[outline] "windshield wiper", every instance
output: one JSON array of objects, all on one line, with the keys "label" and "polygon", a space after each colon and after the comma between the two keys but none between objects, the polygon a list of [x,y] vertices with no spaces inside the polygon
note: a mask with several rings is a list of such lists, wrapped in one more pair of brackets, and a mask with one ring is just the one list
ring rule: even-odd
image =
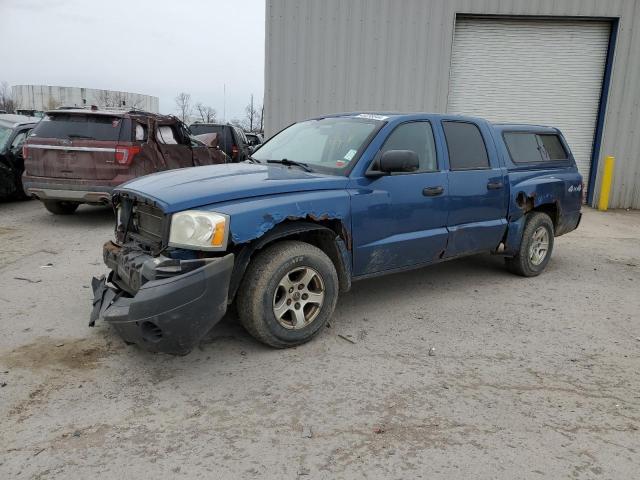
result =
[{"label": "windshield wiper", "polygon": [[301,168],[307,172],[313,172],[313,171],[306,163],[300,162],[295,161],[284,158],[280,160],[267,160],[267,163],[276,163],[281,164],[287,166],[297,166]]},{"label": "windshield wiper", "polygon": [[252,163],[260,164],[261,162],[261,161],[256,159],[250,155],[247,155],[245,161]]}]

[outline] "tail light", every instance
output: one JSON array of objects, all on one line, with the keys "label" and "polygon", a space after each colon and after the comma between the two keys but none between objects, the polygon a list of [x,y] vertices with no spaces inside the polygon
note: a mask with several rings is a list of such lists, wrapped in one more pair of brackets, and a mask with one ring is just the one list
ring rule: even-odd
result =
[{"label": "tail light", "polygon": [[115,160],[117,164],[124,165],[129,165],[133,162],[134,156],[140,152],[140,147],[136,146],[127,146],[117,145],[115,153]]},{"label": "tail light", "polygon": [[231,151],[233,160],[234,159],[237,157],[237,156],[239,152],[238,146],[237,145],[233,145]]},{"label": "tail light", "polygon": [[27,145],[23,145],[22,148],[22,155],[23,159],[27,160],[28,151],[28,147]]}]

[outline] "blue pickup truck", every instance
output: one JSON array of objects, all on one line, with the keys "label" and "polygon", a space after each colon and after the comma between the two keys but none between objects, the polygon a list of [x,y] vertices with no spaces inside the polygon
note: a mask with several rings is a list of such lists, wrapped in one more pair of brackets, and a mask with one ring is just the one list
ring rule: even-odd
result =
[{"label": "blue pickup truck", "polygon": [[113,326],[126,342],[137,344],[148,350],[179,354],[188,353],[235,303],[242,325],[257,339],[277,349],[302,344],[322,330],[334,311],[339,292],[349,291],[352,281],[417,268],[463,256],[487,251],[504,257],[507,269],[522,276],[537,276],[547,267],[556,237],[576,229],[581,219],[582,179],[566,141],[558,129],[536,125],[494,124],[479,118],[431,114],[353,113],[321,117],[293,124],[270,139],[243,163],[197,167],[156,173],[130,181],[116,189],[112,201],[117,214],[114,239],[103,246],[103,256],[110,275],[92,279],[94,295],[90,326],[100,317]]}]

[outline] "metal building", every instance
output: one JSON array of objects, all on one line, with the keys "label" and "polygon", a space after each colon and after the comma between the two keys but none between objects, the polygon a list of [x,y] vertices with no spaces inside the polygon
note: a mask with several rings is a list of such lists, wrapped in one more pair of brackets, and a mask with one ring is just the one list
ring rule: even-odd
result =
[{"label": "metal building", "polygon": [[71,87],[40,85],[17,85],[12,87],[12,93],[17,109],[44,111],[62,106],[69,107],[86,107],[95,105],[101,108],[137,109],[155,113],[159,112],[159,98],[154,96],[119,91]]},{"label": "metal building", "polygon": [[587,200],[596,203],[603,156],[613,155],[617,158],[610,206],[640,208],[640,112],[640,1],[632,0],[296,0],[267,0],[266,23],[265,103],[265,133],[269,136],[292,122],[327,113],[364,110],[446,112],[481,116],[490,120],[554,125],[560,128],[568,139],[587,185]]}]

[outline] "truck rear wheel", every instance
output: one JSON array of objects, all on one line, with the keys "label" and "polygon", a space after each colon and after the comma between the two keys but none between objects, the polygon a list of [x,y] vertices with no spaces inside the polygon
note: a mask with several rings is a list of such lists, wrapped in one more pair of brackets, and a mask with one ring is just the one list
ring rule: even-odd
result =
[{"label": "truck rear wheel", "polygon": [[554,228],[552,220],[547,214],[540,212],[533,212],[528,214],[519,251],[517,255],[512,258],[505,258],[507,268],[513,273],[527,277],[531,277],[539,275],[546,267],[550,259],[552,253],[554,242]]},{"label": "truck rear wheel", "polygon": [[74,213],[77,209],[80,204],[73,202],[59,201],[45,200],[43,202],[46,209],[50,212],[57,215],[69,215]]},{"label": "truck rear wheel", "polygon": [[253,259],[238,290],[237,303],[240,321],[250,334],[260,341],[273,347],[282,348],[300,345],[312,339],[324,327],[334,311],[339,291],[337,274],[334,264],[324,252],[315,246],[299,241],[282,241],[268,247]]}]

